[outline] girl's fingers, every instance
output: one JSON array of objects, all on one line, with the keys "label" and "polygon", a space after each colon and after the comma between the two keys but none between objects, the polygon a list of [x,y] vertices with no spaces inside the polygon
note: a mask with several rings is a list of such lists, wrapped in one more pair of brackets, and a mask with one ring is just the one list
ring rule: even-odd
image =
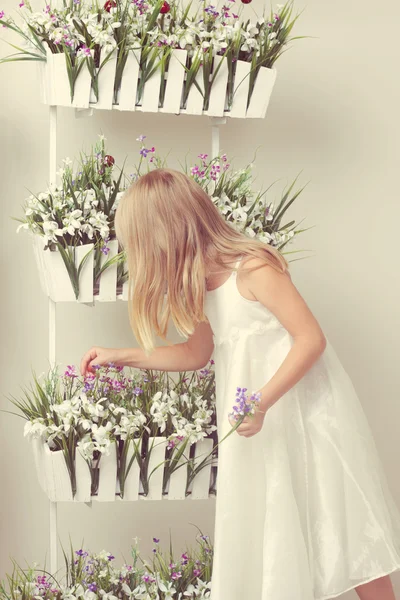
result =
[{"label": "girl's fingers", "polygon": [[95,348],[93,348],[87,352],[82,359],[80,368],[82,376],[86,375],[87,370],[91,368],[91,364],[88,364],[96,358],[97,354],[97,352]]},{"label": "girl's fingers", "polygon": [[240,433],[245,433],[251,431],[251,426],[248,424],[244,424],[242,423],[237,429],[236,431]]}]

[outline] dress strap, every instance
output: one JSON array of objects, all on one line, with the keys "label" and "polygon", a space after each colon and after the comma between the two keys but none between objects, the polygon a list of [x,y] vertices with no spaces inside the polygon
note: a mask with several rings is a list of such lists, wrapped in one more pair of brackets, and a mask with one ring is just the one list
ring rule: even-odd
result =
[{"label": "dress strap", "polygon": [[235,270],[236,268],[237,270],[243,257],[242,255],[236,262],[234,266]]},{"label": "dress strap", "polygon": [[240,264],[243,257],[242,255],[235,263],[234,270],[232,272],[232,277],[236,277],[237,275],[237,270],[235,269],[238,269]]}]

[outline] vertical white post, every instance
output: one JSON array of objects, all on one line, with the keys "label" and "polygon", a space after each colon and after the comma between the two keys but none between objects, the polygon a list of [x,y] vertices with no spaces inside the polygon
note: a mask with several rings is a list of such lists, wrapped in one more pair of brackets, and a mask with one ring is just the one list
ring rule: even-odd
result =
[{"label": "vertical white post", "polygon": [[210,119],[212,123],[211,130],[211,158],[214,158],[218,156],[220,151],[220,131],[219,126],[225,124],[226,124],[226,118],[222,117],[222,118],[215,117]]},{"label": "vertical white post", "polygon": [[[49,181],[50,185],[56,183],[57,156],[57,106],[49,106]],[[50,571],[53,575],[58,571],[57,548],[57,504],[50,501],[49,528],[49,537],[50,545],[49,549],[50,555]],[[56,363],[56,303],[49,298],[48,300],[49,334],[49,359],[50,367],[53,368]]]}]

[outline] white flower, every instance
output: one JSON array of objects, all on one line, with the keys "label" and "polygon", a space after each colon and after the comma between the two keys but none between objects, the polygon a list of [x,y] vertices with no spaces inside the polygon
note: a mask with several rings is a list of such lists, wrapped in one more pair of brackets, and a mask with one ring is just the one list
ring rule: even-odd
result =
[{"label": "white flower", "polygon": [[246,208],[248,207],[243,207],[239,206],[241,207],[235,208],[232,212],[232,217],[236,220],[244,221],[244,223],[247,219],[247,215]]},{"label": "white flower", "polygon": [[251,227],[247,227],[245,230],[246,234],[250,237],[253,238],[257,235],[256,234],[252,228]]},{"label": "white flower", "polygon": [[38,419],[34,421],[27,421],[24,427],[24,437],[29,437],[34,438],[41,437],[47,430],[47,426],[43,423],[42,419]]},{"label": "white flower", "polygon": [[273,236],[267,232],[263,232],[257,237],[261,240],[260,241],[267,244],[270,243],[273,238]]}]

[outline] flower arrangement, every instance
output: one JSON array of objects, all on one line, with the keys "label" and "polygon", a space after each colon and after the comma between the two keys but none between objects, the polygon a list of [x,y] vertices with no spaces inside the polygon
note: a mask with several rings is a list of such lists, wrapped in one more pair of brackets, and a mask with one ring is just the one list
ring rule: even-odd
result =
[{"label": "flower arrangement", "polygon": [[[24,219],[17,219],[22,223],[21,227],[43,238],[45,250],[53,251],[58,250],[68,273],[76,298],[79,296],[79,279],[80,273],[89,254],[93,252],[93,277],[94,285],[98,290],[100,276],[111,266],[119,264],[117,286],[121,287],[127,277],[123,264],[123,254],[119,252],[107,260],[101,260],[110,253],[109,241],[115,240],[114,217],[119,200],[131,181],[125,174],[123,167],[117,171],[114,157],[106,153],[104,136],[100,136],[99,142],[87,153],[81,152],[76,168],[72,169],[72,162],[69,158],[63,159],[63,165],[56,174],[62,181],[57,185],[52,185],[46,190],[37,194],[32,194],[28,199],[24,208]],[[79,264],[75,259],[76,247],[88,245],[88,250]]]},{"label": "flower arrangement", "polygon": [[[78,455],[83,458],[90,473],[90,494],[95,497],[98,492],[103,457],[113,455],[115,461],[119,495],[124,498],[125,485],[131,470],[136,464],[142,493],[145,497],[149,492],[149,483],[154,471],[163,466],[162,493],[167,495],[170,479],[174,472],[186,465],[185,486],[186,495],[190,495],[190,487],[196,475],[206,466],[210,465],[210,457],[216,454],[216,432],[214,375],[211,362],[208,368],[190,373],[182,372],[176,382],[168,373],[145,370],[134,370],[126,375],[121,368],[113,365],[96,369],[94,373],[83,377],[77,376],[74,366],[69,366],[62,376],[58,376],[58,368],[54,368],[41,380],[34,378],[34,384],[24,390],[23,400],[10,399],[27,421],[23,434],[31,439],[38,438],[53,453],[62,453],[68,472],[73,498],[77,490],[77,463]],[[211,451],[195,463],[193,445],[205,438],[211,438]],[[161,444],[160,462],[151,469],[151,457],[157,446]]]},{"label": "flower arrangement", "polygon": [[153,537],[154,544],[151,561],[142,558],[138,545],[139,539],[135,537],[131,552],[132,562],[118,567],[114,564],[115,558],[110,552],[102,551],[96,554],[90,553],[82,548],[74,551],[72,547],[68,555],[64,550],[65,568],[65,575],[61,581],[47,571],[34,568],[23,569],[15,564],[12,575],[7,576],[7,583],[3,582],[0,586],[0,600],[14,600],[21,597],[25,600],[97,600],[102,598],[126,600],[146,600],[203,599],[210,598],[212,568],[213,564],[213,547],[208,536],[200,532],[196,537],[196,548],[187,548],[177,559],[174,555],[171,542],[169,552],[161,550],[159,538]]},{"label": "flower arrangement", "polygon": [[246,393],[248,388],[243,388],[237,387],[236,396],[236,400],[231,413],[228,415],[231,420],[235,422],[241,421],[247,416],[253,416],[256,412],[260,402],[261,398],[261,392],[252,392],[250,396]]},{"label": "flower arrangement", "polygon": [[[140,143],[139,158],[128,176],[125,171],[125,162],[122,168],[117,167],[114,157],[107,151],[104,136],[100,136],[100,141],[87,153],[81,152],[75,168],[70,159],[64,159],[62,168],[58,172],[61,182],[37,194],[32,194],[27,200],[19,229],[26,229],[43,242],[41,248],[45,253],[58,251],[66,270],[74,292],[73,298],[79,299],[81,287],[82,271],[91,259],[92,298],[98,294],[103,274],[108,270],[115,270],[114,298],[117,290],[121,293],[124,284],[128,278],[123,254],[115,238],[114,216],[120,198],[129,185],[144,173],[152,169],[166,166],[166,160],[158,155],[154,146],[146,144],[146,136],[142,135],[136,139]],[[223,216],[235,229],[274,246],[284,253],[284,248],[298,234],[305,230],[299,228],[294,220],[284,221],[286,212],[304,189],[294,190],[296,179],[284,192],[276,207],[266,196],[269,189],[254,191],[254,180],[251,163],[242,169],[234,169],[225,154],[210,159],[207,154],[199,154],[200,163],[193,166],[183,165],[183,170],[199,184],[208,193]],[[83,252],[77,260],[77,249],[82,246]]]},{"label": "flower arrangement", "polygon": [[181,372],[175,381],[168,372],[137,369],[124,372],[123,368],[112,364],[94,369],[94,373],[83,377],[77,375],[75,367],[69,365],[60,377],[56,366],[40,379],[35,376],[33,385],[24,389],[22,399],[11,398],[12,403],[26,420],[23,435],[46,446],[48,454],[61,456],[68,472],[71,501],[76,496],[78,485],[79,461],[84,462],[86,479],[90,485],[90,498],[99,494],[103,461],[108,458],[114,459],[115,473],[111,479],[113,500],[117,494],[124,499],[128,479],[136,469],[139,495],[148,496],[151,488],[150,481],[156,471],[161,470],[160,485],[161,495],[167,496],[174,476],[180,470],[181,498],[191,495],[195,478],[205,469],[207,474],[206,497],[215,491],[216,476],[211,477],[211,468],[218,456],[218,446],[237,429],[245,417],[254,415],[261,395],[254,392],[249,399],[245,393],[247,388],[237,388],[236,403],[230,416],[232,427],[222,439],[217,438],[214,362],[212,358],[206,368],[192,372]]},{"label": "flower arrangement", "polygon": [[[236,0],[232,0],[219,8],[205,0],[196,5],[191,2],[184,6],[176,0],[124,0],[120,2],[108,0],[102,5],[83,0],[66,3],[58,8],[47,4],[41,12],[34,12],[28,0],[19,2],[19,16],[22,22],[18,24],[13,17],[0,12],[0,24],[14,32],[21,40],[22,45],[11,44],[18,51],[6,58],[2,62],[23,60],[45,62],[53,55],[64,54],[71,97],[73,101],[77,80],[84,70],[88,70],[94,101],[99,99],[99,76],[108,63],[113,60],[115,64],[113,80],[113,103],[118,104],[124,72],[132,54],[138,64],[138,81],[135,103],[141,105],[146,83],[157,73],[160,77],[158,107],[163,107],[167,80],[173,54],[177,50],[185,50],[185,55],[178,55],[184,77],[181,108],[185,110],[190,91],[196,87],[203,99],[203,110],[208,110],[211,91],[225,59],[227,68],[227,86],[226,109],[230,110],[236,92],[246,78],[248,84],[247,107],[252,97],[260,69],[271,69],[291,41],[299,38],[292,37],[292,29],[299,15],[293,16],[293,0],[287,2],[253,20],[243,17],[243,6],[252,0],[242,0],[236,9]],[[249,63],[249,68],[244,77],[235,78],[238,63]]]}]

